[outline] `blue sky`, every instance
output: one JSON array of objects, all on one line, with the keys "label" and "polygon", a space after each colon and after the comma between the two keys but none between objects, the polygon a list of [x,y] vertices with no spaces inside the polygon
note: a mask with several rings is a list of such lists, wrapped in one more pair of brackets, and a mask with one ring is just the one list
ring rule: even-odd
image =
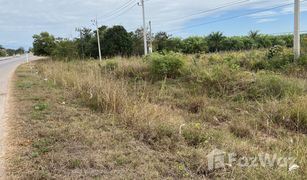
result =
[{"label": "blue sky", "polygon": [[[206,35],[213,31],[220,31],[227,35],[244,35],[251,30],[259,30],[263,33],[270,33],[291,32],[293,29],[293,5],[291,5],[267,11],[263,11],[266,9],[294,2],[294,0],[178,0],[174,1],[156,0],[146,0],[146,21],[153,20],[153,32],[165,31],[178,36],[185,37],[193,35]],[[134,30],[142,25],[141,12],[141,8],[135,4],[139,0],[62,0],[58,1],[52,0],[0,0],[0,44],[8,48],[17,48],[21,46],[27,48],[32,45],[32,35],[43,31],[47,31],[58,37],[72,38],[76,37],[75,27],[86,27],[93,28],[90,20],[97,16],[100,25],[104,24],[110,26],[115,25],[123,25],[130,31]],[[302,1],[301,30],[307,30],[307,2]],[[221,19],[248,13],[258,11],[258,13],[226,21],[218,21]],[[204,25],[189,29],[188,27],[198,24],[214,21],[219,22]],[[114,11],[126,3],[127,7],[114,12]],[[206,13],[198,13],[204,11],[210,11]]]},{"label": "blue sky", "polygon": [[[256,19],[250,16],[246,16],[229,20],[222,21],[220,20],[224,18],[214,18],[206,17],[189,21],[185,23],[184,27],[189,27],[196,24],[200,24],[214,21],[215,19],[220,21],[213,23],[204,25],[189,29],[185,29],[181,31],[174,31],[174,33],[184,37],[188,36],[192,34],[197,35],[205,35],[210,33],[214,31],[219,31],[223,32],[226,36],[246,35],[250,30],[258,30],[262,33],[269,34],[275,34],[292,32],[294,23],[293,14],[281,14],[276,16],[267,18],[258,18]],[[231,17],[238,15],[243,14],[250,11],[242,10],[237,11],[229,11],[222,16],[226,18]],[[307,19],[307,12],[301,12],[301,31],[307,31],[307,23],[302,20]]]}]

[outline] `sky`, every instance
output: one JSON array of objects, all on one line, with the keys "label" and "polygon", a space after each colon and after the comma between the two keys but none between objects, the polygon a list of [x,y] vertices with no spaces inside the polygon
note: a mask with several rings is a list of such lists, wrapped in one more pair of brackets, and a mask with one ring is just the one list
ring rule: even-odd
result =
[{"label": "sky", "polygon": [[[174,36],[185,37],[197,35],[203,36],[215,31],[220,31],[229,36],[241,35],[245,35],[251,30],[258,30],[262,33],[273,34],[287,33],[293,31],[293,4],[294,0],[171,0],[145,0],[145,6],[146,22],[152,20],[152,28],[153,32],[164,31]],[[132,31],[142,26],[142,11],[141,7],[137,5],[138,0],[26,0],[0,0],[0,44],[7,48],[15,48],[22,47],[27,48],[31,47],[33,41],[32,36],[41,32],[46,31],[57,37],[70,38],[76,38],[78,34],[75,30],[76,27],[82,27],[95,28],[90,20],[97,18],[99,25],[105,25],[109,26],[118,25],[123,25],[128,31]],[[301,31],[307,31],[307,0],[301,0]]]}]

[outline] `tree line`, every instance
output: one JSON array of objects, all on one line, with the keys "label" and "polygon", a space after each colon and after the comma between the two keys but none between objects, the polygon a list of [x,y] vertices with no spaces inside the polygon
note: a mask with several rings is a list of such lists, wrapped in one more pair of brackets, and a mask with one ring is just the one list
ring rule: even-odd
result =
[{"label": "tree line", "polygon": [[[246,50],[272,47],[278,45],[290,48],[293,46],[293,35],[270,35],[260,34],[259,31],[251,31],[245,36],[237,36],[227,37],[221,32],[213,32],[207,36],[193,36],[185,38],[174,37],[166,32],[159,32],[155,34],[148,35],[147,40],[152,42],[154,52],[162,52],[166,51],[179,52],[187,54],[215,52],[222,51],[231,51]],[[58,58],[96,58],[99,56],[97,42],[97,31],[87,28],[80,29],[80,37],[74,39],[56,38],[47,32],[43,32],[33,36],[33,51],[35,55],[52,56]],[[98,29],[100,38],[102,56],[105,58],[115,56],[139,56],[143,55],[143,29],[138,29],[133,32],[129,32],[122,26],[114,26],[112,27],[102,26]]]},{"label": "tree line", "polygon": [[25,52],[24,48],[22,47],[21,47],[17,49],[8,49],[4,48],[1,44],[0,46],[0,57],[11,56],[13,56],[19,54],[24,54]]}]

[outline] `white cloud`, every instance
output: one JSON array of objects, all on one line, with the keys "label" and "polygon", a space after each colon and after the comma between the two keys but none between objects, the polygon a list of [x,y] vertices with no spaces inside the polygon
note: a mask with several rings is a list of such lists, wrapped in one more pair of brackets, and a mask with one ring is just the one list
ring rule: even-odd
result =
[{"label": "white cloud", "polygon": [[276,18],[265,18],[261,19],[259,19],[258,18],[257,23],[262,23],[273,22],[277,20]]},{"label": "white cloud", "polygon": [[280,14],[278,12],[274,11],[263,11],[265,12],[261,12],[250,15],[250,17],[257,18],[270,17],[274,16],[278,16]]},{"label": "white cloud", "polygon": [[[96,16],[100,17],[99,20],[100,24],[104,24],[108,25],[119,24],[123,25],[129,30],[133,30],[142,25],[141,12],[141,8],[136,6],[121,16],[114,18],[107,21],[103,21],[105,15],[124,4],[127,0],[37,0],[0,0],[0,10],[1,24],[0,45],[12,40],[20,42],[20,45],[27,46],[31,44],[33,34],[43,31],[48,31],[57,36],[71,37],[71,34],[77,35],[74,31],[75,27],[83,26],[92,27],[90,20]],[[180,0],[171,1],[161,0],[148,0],[146,3],[146,14],[147,20],[153,20],[153,28],[155,31],[173,29],[183,27],[188,22],[194,19],[206,17],[218,18],[228,11],[237,10],[252,10],[266,8],[292,2],[294,0],[285,0],[281,2],[280,0],[252,0],[242,4],[238,4],[207,13],[199,14],[186,18],[178,19],[198,12],[212,9],[217,7],[224,6],[239,0]],[[283,13],[289,13],[290,9],[285,8],[281,10],[271,11],[256,14],[250,17],[255,18],[255,22],[264,21],[263,19],[274,19]],[[307,7],[305,2],[303,9]]]}]

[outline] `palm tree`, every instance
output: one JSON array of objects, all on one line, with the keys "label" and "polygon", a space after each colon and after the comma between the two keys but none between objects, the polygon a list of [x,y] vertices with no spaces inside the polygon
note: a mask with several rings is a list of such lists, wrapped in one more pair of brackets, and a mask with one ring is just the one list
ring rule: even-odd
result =
[{"label": "palm tree", "polygon": [[259,47],[259,42],[261,39],[260,40],[261,34],[260,36],[260,31],[256,30],[257,31],[250,31],[248,34],[249,38],[253,41],[253,44],[252,49]]},{"label": "palm tree", "polygon": [[248,35],[251,39],[256,40],[260,35],[259,31],[260,32],[261,31],[255,30],[257,31],[250,31],[248,34]]},{"label": "palm tree", "polygon": [[222,42],[225,38],[225,37],[222,32],[213,32],[207,37],[209,49],[210,51],[214,51],[216,52],[220,50],[221,50],[222,46]]}]

